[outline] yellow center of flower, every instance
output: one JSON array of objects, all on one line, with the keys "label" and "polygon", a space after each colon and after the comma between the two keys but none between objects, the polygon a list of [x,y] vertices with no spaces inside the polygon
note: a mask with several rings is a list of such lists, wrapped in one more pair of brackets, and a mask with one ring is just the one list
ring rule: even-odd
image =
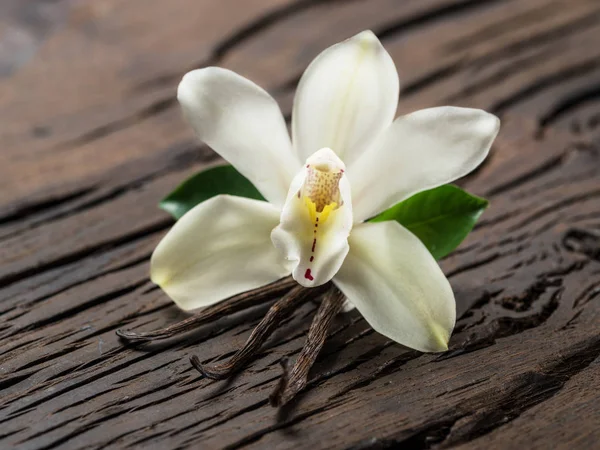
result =
[{"label": "yellow center of flower", "polygon": [[325,221],[331,212],[341,206],[340,197],[339,182],[343,174],[343,170],[336,170],[328,164],[308,164],[305,182],[301,193],[309,213],[312,222],[316,222],[318,217],[321,223]]}]

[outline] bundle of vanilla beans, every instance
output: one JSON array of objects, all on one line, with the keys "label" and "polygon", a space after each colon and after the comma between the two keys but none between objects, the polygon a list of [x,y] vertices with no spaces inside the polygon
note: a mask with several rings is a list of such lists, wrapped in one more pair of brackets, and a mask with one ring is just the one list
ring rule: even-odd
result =
[{"label": "bundle of vanilla beans", "polygon": [[268,285],[236,295],[206,308],[199,313],[169,327],[147,332],[136,332],[128,330],[118,330],[117,335],[128,343],[139,344],[170,338],[228,315],[256,306],[283,295],[283,297],[272,305],[265,316],[252,332],[243,347],[236,352],[227,362],[210,366],[201,364],[200,359],[195,355],[190,357],[191,364],[205,377],[216,380],[226,379],[241,369],[250,361],[273,332],[301,305],[309,301],[320,301],[320,306],[310,326],[305,344],[292,368],[289,370],[286,357],[280,360],[283,370],[280,381],[269,399],[272,406],[279,407],[287,403],[306,386],[310,369],[314,363],[324,343],[333,318],[341,311],[346,297],[330,282],[322,286],[314,288],[304,288],[289,276]]}]

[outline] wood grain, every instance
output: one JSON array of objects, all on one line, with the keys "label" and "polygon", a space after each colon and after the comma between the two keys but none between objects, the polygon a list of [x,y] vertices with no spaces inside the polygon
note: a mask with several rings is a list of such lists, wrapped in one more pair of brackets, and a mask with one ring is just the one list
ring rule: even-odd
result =
[{"label": "wood grain", "polygon": [[[600,5],[594,0],[177,0],[6,1],[0,10],[0,447],[25,449],[178,448],[304,448],[319,449],[536,448],[590,449],[600,441],[600,51]],[[243,344],[271,303],[223,318],[180,337],[137,349],[121,345],[114,331],[119,328],[149,331],[187,318],[148,279],[148,256],[173,221],[155,207],[158,200],[190,173],[219,161],[213,151],[196,143],[180,115],[173,93],[184,71],[207,65],[223,65],[251,78],[274,94],[289,118],[295,85],[305,67],[320,50],[367,27],[377,32],[402,74],[400,112],[444,104],[483,108],[500,115],[504,124],[488,161],[460,183],[471,192],[490,198],[491,205],[470,237],[441,264],[455,291],[459,318],[448,354],[424,355],[392,343],[374,332],[356,312],[339,316],[300,397],[279,412],[267,403],[280,375],[279,359],[299,354],[317,305],[308,303],[274,335],[246,371],[226,383],[202,379],[189,363],[190,354],[210,365],[227,359]]]}]

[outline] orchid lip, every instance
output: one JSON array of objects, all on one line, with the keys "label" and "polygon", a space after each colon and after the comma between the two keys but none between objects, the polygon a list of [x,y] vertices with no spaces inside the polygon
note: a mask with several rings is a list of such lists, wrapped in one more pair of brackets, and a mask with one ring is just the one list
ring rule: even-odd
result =
[{"label": "orchid lip", "polygon": [[352,207],[349,182],[345,174],[345,163],[329,148],[322,148],[306,159],[305,165],[293,180],[286,202],[282,211],[280,225],[276,227],[271,236],[275,246],[286,260],[293,264],[292,275],[304,287],[313,287],[326,283],[336,274],[344,260],[349,248],[347,241],[352,225]]}]

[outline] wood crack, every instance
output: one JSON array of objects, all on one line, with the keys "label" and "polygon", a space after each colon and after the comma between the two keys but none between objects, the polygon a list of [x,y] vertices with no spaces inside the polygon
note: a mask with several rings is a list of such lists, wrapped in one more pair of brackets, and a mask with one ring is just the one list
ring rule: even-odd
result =
[{"label": "wood crack", "polygon": [[553,86],[573,78],[577,78],[585,75],[600,67],[600,63],[597,58],[594,58],[558,71],[554,73],[535,80],[526,86],[521,88],[516,92],[503,99],[496,102],[490,106],[489,110],[498,115],[502,114],[527,98],[537,94]]},{"label": "wood crack", "polygon": [[16,204],[11,208],[7,208],[11,211],[0,217],[0,225],[5,225],[14,222],[22,220],[27,217],[42,212],[50,211],[65,204],[86,196],[94,192],[98,188],[91,186],[89,187],[77,188],[73,191],[65,194],[30,202],[23,204]]},{"label": "wood crack", "polygon": [[474,10],[486,8],[498,3],[506,3],[511,0],[464,0],[438,7],[423,12],[416,15],[382,27],[375,32],[383,40],[392,36],[396,39],[399,35],[416,28],[423,28],[438,21],[447,20],[457,15],[461,15]]},{"label": "wood crack", "polygon": [[122,235],[121,237],[97,243],[81,250],[68,254],[54,260],[42,263],[35,267],[27,268],[17,272],[6,274],[0,277],[0,288],[3,288],[11,284],[29,277],[34,276],[46,271],[57,268],[70,263],[75,262],[98,251],[123,245],[136,241],[148,235],[164,230],[172,225],[172,219],[166,218],[151,225],[130,233]]},{"label": "wood crack", "polygon": [[569,94],[563,98],[547,112],[539,118],[539,125],[541,128],[545,128],[581,106],[590,103],[600,101],[600,85],[595,85],[593,86],[578,90]]}]

